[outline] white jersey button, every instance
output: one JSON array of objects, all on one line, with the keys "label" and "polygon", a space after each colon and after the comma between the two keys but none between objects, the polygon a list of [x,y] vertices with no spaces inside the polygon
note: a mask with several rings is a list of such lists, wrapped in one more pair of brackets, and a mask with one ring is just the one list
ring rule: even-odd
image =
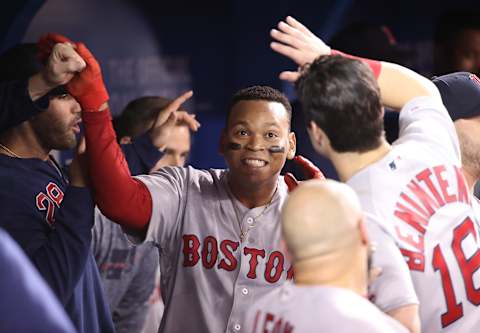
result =
[{"label": "white jersey button", "polygon": [[246,295],[247,295],[249,291],[248,290],[247,288],[243,288],[242,291],[243,294]]},{"label": "white jersey button", "polygon": [[239,324],[235,324],[234,329],[236,331],[240,331],[241,327],[241,325]]},{"label": "white jersey button", "polygon": [[248,224],[251,224],[255,221],[254,220],[252,217],[248,217],[246,221],[247,221]]}]

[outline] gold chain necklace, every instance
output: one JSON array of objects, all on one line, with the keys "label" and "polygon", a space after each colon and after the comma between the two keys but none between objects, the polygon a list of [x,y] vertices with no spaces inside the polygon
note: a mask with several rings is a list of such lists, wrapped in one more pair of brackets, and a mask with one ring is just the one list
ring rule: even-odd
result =
[{"label": "gold chain necklace", "polygon": [[0,148],[10,155],[12,157],[21,158],[21,156],[20,156],[4,145],[0,143]]},{"label": "gold chain necklace", "polygon": [[[246,229],[245,231],[242,225],[242,219],[240,219],[237,205],[234,196],[233,198],[233,194],[229,193],[230,199],[232,203],[235,213],[236,218],[240,228],[240,242],[243,243],[250,230],[254,228],[254,223],[249,224]],[[278,188],[278,182],[274,192],[269,201],[265,206],[261,213],[255,217],[253,217],[253,221],[256,222],[256,220],[263,216],[267,210],[270,206],[277,192]]]}]

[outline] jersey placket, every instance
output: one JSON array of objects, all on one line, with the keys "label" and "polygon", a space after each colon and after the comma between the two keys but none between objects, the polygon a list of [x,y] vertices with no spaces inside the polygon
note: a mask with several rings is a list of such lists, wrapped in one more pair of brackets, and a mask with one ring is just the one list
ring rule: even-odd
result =
[{"label": "jersey placket", "polygon": [[[247,276],[250,270],[250,256],[245,255],[245,248],[258,247],[258,244],[255,244],[255,239],[251,236],[255,232],[257,223],[254,217],[257,209],[248,210],[246,214],[242,214],[243,218],[241,222],[241,226],[242,230],[249,230],[244,239],[240,244],[240,250],[238,259],[240,268],[234,287],[233,303],[226,330],[228,332],[238,333],[243,331],[243,324],[241,318],[245,318],[243,312],[251,302],[253,295],[253,291],[252,284],[255,282]],[[255,268],[257,270],[259,265],[257,264]]]}]

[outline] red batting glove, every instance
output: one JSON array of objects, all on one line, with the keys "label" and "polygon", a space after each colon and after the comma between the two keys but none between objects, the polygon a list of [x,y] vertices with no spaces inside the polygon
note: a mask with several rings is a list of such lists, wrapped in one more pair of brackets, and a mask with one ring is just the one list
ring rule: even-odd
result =
[{"label": "red batting glove", "polygon": [[[303,171],[306,179],[325,179],[325,177],[319,168],[310,161],[301,155],[296,155],[293,160],[303,169]],[[284,177],[285,182],[287,185],[289,192],[293,191],[298,185],[299,181],[295,178],[293,174],[287,173]]]},{"label": "red batting glove", "polygon": [[83,58],[87,65],[85,69],[74,77],[66,86],[67,90],[79,103],[82,107],[82,111],[98,111],[102,105],[109,100],[109,96],[103,81],[100,65],[92,54],[83,43],[76,43],[76,52]]}]

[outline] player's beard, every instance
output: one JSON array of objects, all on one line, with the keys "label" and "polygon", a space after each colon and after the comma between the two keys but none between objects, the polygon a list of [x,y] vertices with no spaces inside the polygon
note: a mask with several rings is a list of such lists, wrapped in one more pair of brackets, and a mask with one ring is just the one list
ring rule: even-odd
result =
[{"label": "player's beard", "polygon": [[78,118],[69,123],[66,123],[60,119],[52,117],[50,117],[45,113],[34,118],[31,122],[32,128],[36,135],[41,145],[47,150],[62,150],[75,148],[77,141],[75,134],[73,131],[72,127]]},{"label": "player's beard", "polygon": [[478,139],[473,138],[471,134],[459,132],[459,138],[463,168],[473,173],[474,178],[480,178],[480,143],[477,143]]}]

